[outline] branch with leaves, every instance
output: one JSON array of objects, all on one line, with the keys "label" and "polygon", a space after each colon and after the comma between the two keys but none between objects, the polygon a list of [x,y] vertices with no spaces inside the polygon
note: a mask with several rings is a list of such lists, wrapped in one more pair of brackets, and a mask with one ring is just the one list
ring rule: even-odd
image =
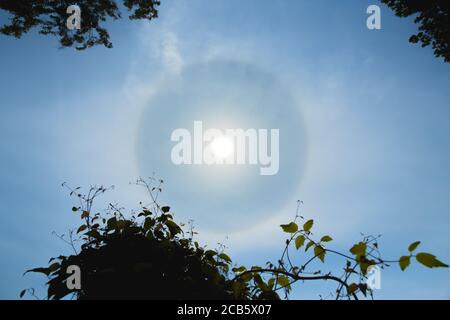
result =
[{"label": "branch with leaves", "polygon": [[[393,263],[399,264],[401,270],[405,270],[411,263],[411,258],[415,258],[420,264],[430,268],[449,267],[431,254],[423,252],[414,253],[420,244],[418,240],[408,247],[409,255],[402,256],[397,260],[384,260],[380,255],[378,240],[381,236],[363,236],[363,240],[351,246],[348,254],[329,249],[329,243],[334,239],[326,234],[315,241],[312,231],[314,220],[309,219],[300,226],[296,220],[304,218],[297,214],[295,220],[287,224],[281,225],[282,230],[289,235],[281,257],[276,266],[272,263],[268,263],[268,268],[252,267],[249,271],[243,267],[232,269],[236,274],[235,281],[241,281],[245,283],[253,279],[252,288],[262,296],[273,296],[273,293],[284,290],[286,299],[292,289],[292,285],[300,281],[322,280],[335,282],[337,286],[335,292],[331,294],[336,299],[353,299],[358,300],[359,293],[366,297],[373,297],[373,288],[367,285],[368,275],[371,268],[375,266],[383,269]],[[342,258],[345,262],[342,275],[334,275],[330,272],[324,273],[319,270],[309,270],[309,266],[315,261],[326,262],[326,257],[331,254],[336,255]],[[300,249],[304,249],[305,253],[312,251],[311,255],[303,264],[297,265],[292,262],[290,250],[295,250],[295,255]],[[265,275],[266,281],[260,276]]]}]

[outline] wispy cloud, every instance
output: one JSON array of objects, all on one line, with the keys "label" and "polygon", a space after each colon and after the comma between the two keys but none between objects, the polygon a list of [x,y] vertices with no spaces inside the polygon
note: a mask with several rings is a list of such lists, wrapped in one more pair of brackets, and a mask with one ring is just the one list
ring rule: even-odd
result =
[{"label": "wispy cloud", "polygon": [[179,73],[184,65],[184,62],[179,49],[178,43],[178,39],[175,33],[171,31],[164,31],[163,34],[161,46],[162,46],[162,63],[168,72],[173,73]]}]

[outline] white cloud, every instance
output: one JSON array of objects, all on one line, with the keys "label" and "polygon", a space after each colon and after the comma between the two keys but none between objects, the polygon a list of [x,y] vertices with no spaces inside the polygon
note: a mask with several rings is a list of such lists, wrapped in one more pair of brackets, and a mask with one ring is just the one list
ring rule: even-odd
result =
[{"label": "white cloud", "polygon": [[179,73],[183,67],[184,63],[183,59],[179,50],[178,41],[178,37],[174,32],[170,31],[164,31],[161,41],[162,50],[161,51],[161,56],[162,62],[166,70],[172,73]]}]

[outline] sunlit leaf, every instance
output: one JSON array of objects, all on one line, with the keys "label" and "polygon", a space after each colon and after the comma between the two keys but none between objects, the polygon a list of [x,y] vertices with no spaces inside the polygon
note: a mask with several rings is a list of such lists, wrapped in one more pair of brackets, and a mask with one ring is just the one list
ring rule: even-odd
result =
[{"label": "sunlit leaf", "polygon": [[213,250],[208,250],[203,254],[206,254],[204,255],[208,257],[212,257],[218,254],[217,253],[217,252]]},{"label": "sunlit leaf", "polygon": [[302,235],[299,235],[295,240],[295,246],[297,250],[304,245],[305,239],[306,238]]},{"label": "sunlit leaf", "polygon": [[241,273],[247,270],[246,269],[244,266],[240,266],[242,267],[237,267],[232,269],[233,272],[237,273]]},{"label": "sunlit leaf", "polygon": [[292,222],[291,223],[283,225],[280,225],[282,228],[284,232],[289,233],[294,233],[298,231],[298,225],[296,223]]},{"label": "sunlit leaf", "polygon": [[316,246],[314,249],[314,253],[323,263],[325,259],[325,254],[326,252],[323,247],[319,246]]},{"label": "sunlit leaf", "polygon": [[418,253],[416,256],[417,261],[425,266],[429,267],[430,268],[435,268],[442,267],[446,268],[449,266],[448,265],[438,260],[434,255],[427,253]]},{"label": "sunlit leaf", "polygon": [[410,256],[402,256],[399,261],[399,264],[402,271],[404,271],[410,264]]},{"label": "sunlit leaf", "polygon": [[419,246],[421,242],[420,241],[416,241],[409,245],[408,249],[411,253],[412,252]]},{"label": "sunlit leaf", "polygon": [[217,256],[220,258],[225,261],[229,263],[231,262],[231,258],[226,254],[225,253],[221,253]]},{"label": "sunlit leaf", "polygon": [[332,237],[331,237],[328,235],[324,236],[323,236],[320,241],[323,242],[328,242],[333,240]]},{"label": "sunlit leaf", "polygon": [[278,284],[283,288],[285,288],[286,286],[286,288],[290,287],[290,282],[288,277],[283,275],[281,277],[280,275],[277,279]]},{"label": "sunlit leaf", "polygon": [[366,243],[364,242],[360,242],[356,244],[355,244],[350,250],[351,253],[357,256],[360,255],[365,255],[367,247]]},{"label": "sunlit leaf", "polygon": [[270,280],[269,278],[268,285],[269,289],[272,290],[274,286],[275,282],[275,278],[271,278]]},{"label": "sunlit leaf", "polygon": [[309,220],[306,222],[305,223],[303,226],[303,230],[306,231],[310,231],[314,223],[315,222],[311,219],[312,220]]}]

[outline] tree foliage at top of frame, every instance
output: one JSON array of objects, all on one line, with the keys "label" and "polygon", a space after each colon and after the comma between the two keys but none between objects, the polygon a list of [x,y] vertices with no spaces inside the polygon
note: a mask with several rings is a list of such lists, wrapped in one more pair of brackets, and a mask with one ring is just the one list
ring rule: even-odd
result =
[{"label": "tree foliage at top of frame", "polygon": [[[75,3],[80,7],[82,20],[81,29],[77,30],[69,30],[66,25],[68,15],[66,9],[75,2],[67,0],[0,0],[0,9],[4,10],[10,14],[9,23],[0,26],[0,33],[18,38],[32,29],[37,28],[39,33],[43,35],[52,35],[58,37],[61,47],[74,47],[79,50],[83,50],[98,45],[102,45],[108,48],[112,48],[112,44],[109,33],[104,24],[109,20],[116,20],[122,17],[118,2],[114,0],[79,0]],[[158,8],[161,2],[157,0],[123,0],[122,5],[129,13],[129,19],[135,20],[139,19],[150,20],[158,17]]]},{"label": "tree foliage at top of frame", "polygon": [[[66,21],[68,17],[66,10],[74,2],[67,0],[0,0],[0,9],[9,13],[9,23],[0,26],[0,33],[18,38],[32,29],[37,28],[39,33],[45,35],[52,35],[57,36],[62,47],[74,47],[80,51],[97,45],[102,45],[108,48],[112,47],[108,30],[104,25],[108,20],[116,20],[121,18],[120,6],[129,12],[129,19],[140,19],[151,20],[158,17],[159,0],[124,0],[120,1],[112,0],[79,0],[75,3],[81,8],[82,16],[81,30],[69,30],[66,26]],[[422,47],[432,46],[436,57],[442,57],[445,62],[450,62],[450,2],[446,0],[379,0],[390,8],[400,17],[415,17],[414,22],[419,25],[417,34],[412,35],[409,40],[412,43],[420,43]]]},{"label": "tree foliage at top of frame", "polygon": [[423,47],[432,46],[435,56],[443,58],[445,62],[450,62],[450,1],[446,0],[382,0],[380,1],[390,7],[398,17],[407,17],[411,16],[415,17],[414,22],[419,25],[417,34],[412,35],[408,40],[412,43],[419,43]]}]

